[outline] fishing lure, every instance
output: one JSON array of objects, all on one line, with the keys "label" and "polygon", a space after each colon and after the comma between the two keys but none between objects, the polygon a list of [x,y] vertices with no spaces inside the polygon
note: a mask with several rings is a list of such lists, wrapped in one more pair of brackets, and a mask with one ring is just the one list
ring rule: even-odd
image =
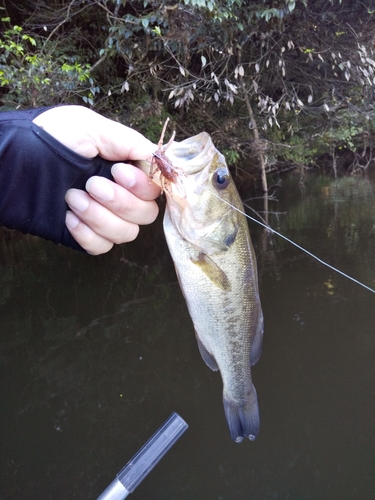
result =
[{"label": "fishing lure", "polygon": [[169,120],[168,116],[164,124],[160,138],[158,142],[158,150],[153,153],[153,157],[151,163],[149,175],[150,180],[153,180],[155,173],[160,172],[160,181],[162,192],[166,192],[172,199],[173,197],[172,189],[168,186],[171,183],[175,184],[183,199],[186,197],[184,190],[183,184],[180,177],[185,175],[184,171],[180,168],[174,166],[169,158],[167,157],[166,152],[173,142],[175,138],[176,133],[174,130],[171,137],[167,144],[163,145],[164,138]]},{"label": "fishing lure", "polygon": [[169,120],[169,116],[165,122],[162,131],[158,144],[158,149],[153,155],[150,171],[149,178],[152,180],[155,173],[159,171],[161,175],[162,183],[162,190],[164,191],[166,187],[166,180],[175,184],[178,180],[178,169],[174,166],[166,155],[166,150],[170,147],[174,140],[176,133],[174,130],[170,139],[166,145],[163,145],[164,137]]}]

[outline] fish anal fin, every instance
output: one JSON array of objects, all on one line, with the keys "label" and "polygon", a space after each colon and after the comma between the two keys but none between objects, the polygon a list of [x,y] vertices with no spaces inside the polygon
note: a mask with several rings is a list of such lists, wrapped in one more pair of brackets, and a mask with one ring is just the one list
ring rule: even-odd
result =
[{"label": "fish anal fin", "polygon": [[210,281],[223,290],[227,291],[231,291],[231,285],[229,280],[225,272],[206,254],[201,251],[196,259],[191,258],[191,261],[200,268],[203,273],[210,279]]},{"label": "fish anal fin", "polygon": [[211,353],[210,354],[199,338],[199,337],[196,331],[195,332],[196,338],[198,345],[199,351],[202,357],[206,364],[210,369],[214,371],[218,371],[219,369],[215,359]]},{"label": "fish anal fin", "polygon": [[250,363],[251,367],[252,366],[257,363],[261,355],[262,349],[263,337],[264,323],[262,310],[260,308],[259,318],[255,335],[253,340],[251,344]]}]

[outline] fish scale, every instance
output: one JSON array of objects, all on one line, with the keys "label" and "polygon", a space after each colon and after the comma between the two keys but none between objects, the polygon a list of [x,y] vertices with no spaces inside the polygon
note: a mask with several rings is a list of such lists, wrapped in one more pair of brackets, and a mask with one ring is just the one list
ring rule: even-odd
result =
[{"label": "fish scale", "polygon": [[208,134],[203,133],[179,143],[173,143],[167,157],[184,174],[178,179],[184,190],[183,204],[179,201],[180,192],[175,193],[173,182],[166,188],[167,204],[164,219],[164,231],[182,291],[194,326],[200,352],[205,362],[211,369],[220,371],[223,383],[223,403],[231,437],[235,442],[241,442],[245,436],[253,441],[259,432],[259,414],[257,396],[251,377],[251,365],[259,359],[263,333],[263,317],[258,290],[256,261],[245,216],[238,211],[230,210],[209,192],[213,190],[229,203],[243,210],[242,203],[223,157],[215,148]]}]

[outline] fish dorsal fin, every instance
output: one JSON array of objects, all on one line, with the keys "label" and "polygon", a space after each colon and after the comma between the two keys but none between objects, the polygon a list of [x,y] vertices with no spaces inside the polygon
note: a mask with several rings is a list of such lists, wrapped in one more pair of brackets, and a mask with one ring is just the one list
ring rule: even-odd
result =
[{"label": "fish dorsal fin", "polygon": [[231,291],[231,286],[230,282],[225,272],[206,254],[201,251],[196,259],[191,258],[191,261],[200,268],[205,275],[218,287],[226,291]]},{"label": "fish dorsal fin", "polygon": [[212,354],[209,353],[199,338],[197,331],[195,330],[196,339],[197,341],[199,350],[202,357],[205,362],[210,369],[214,371],[218,371],[219,369],[215,359]]},{"label": "fish dorsal fin", "polygon": [[262,347],[263,335],[264,325],[263,314],[261,310],[260,311],[260,315],[258,323],[256,332],[253,340],[251,344],[250,365],[252,366],[257,363],[261,355]]}]

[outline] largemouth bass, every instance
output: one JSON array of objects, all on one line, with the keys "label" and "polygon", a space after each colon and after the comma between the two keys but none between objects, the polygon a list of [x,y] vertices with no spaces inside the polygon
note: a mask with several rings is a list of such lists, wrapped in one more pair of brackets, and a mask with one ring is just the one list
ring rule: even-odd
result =
[{"label": "largemouth bass", "polygon": [[[206,132],[180,142],[172,142],[166,152],[168,163],[165,167],[170,174],[173,168],[173,176],[163,177],[163,164],[159,161],[157,171],[153,176],[154,180],[163,186],[167,199],[164,221],[164,229],[167,242],[194,327],[200,353],[208,366],[215,371],[219,370],[223,381],[223,403],[231,437],[235,442],[241,442],[246,437],[253,441],[259,432],[259,415],[257,395],[251,376],[251,366],[257,362],[261,353],[263,330],[263,317],[259,295],[256,259],[249,232],[246,217],[237,210],[243,211],[243,206],[223,156],[213,145],[210,137]],[[156,179],[158,173],[161,179]]]}]

